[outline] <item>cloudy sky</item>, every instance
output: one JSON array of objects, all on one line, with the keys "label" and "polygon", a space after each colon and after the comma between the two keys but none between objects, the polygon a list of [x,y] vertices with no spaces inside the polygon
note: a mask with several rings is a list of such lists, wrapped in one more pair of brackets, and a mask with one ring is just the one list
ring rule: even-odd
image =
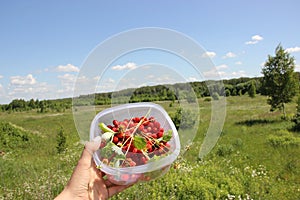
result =
[{"label": "cloudy sky", "polygon": [[[209,1],[194,0],[186,1],[181,0],[147,1],[136,0],[102,1],[91,0],[87,1],[71,0],[57,1],[40,1],[36,0],[20,1],[0,1],[0,104],[9,103],[12,99],[21,98],[28,100],[32,98],[45,99],[72,97],[74,88],[74,82],[94,84],[98,91],[108,91],[118,88],[131,87],[150,84],[173,82],[172,78],[166,74],[155,75],[148,73],[144,78],[145,82],[122,82],[120,77],[135,78],[127,73],[142,66],[146,69],[145,63],[157,63],[152,69],[159,69],[158,65],[171,67],[179,73],[183,73],[186,81],[202,80],[194,72],[187,70],[188,66],[186,62],[160,52],[143,51],[124,56],[113,61],[106,73],[95,72],[94,77],[81,76],[82,67],[91,52],[104,41],[121,32],[144,27],[158,27],[177,31],[189,37],[200,45],[205,50],[199,57],[210,58],[215,67],[210,70],[202,70],[203,77],[213,78],[219,76],[224,79],[245,76],[252,77],[261,76],[261,68],[268,55],[274,55],[274,51],[277,45],[281,44],[296,60],[296,70],[300,72],[300,31],[299,20],[300,1],[296,0],[274,1],[263,0],[243,1],[237,0],[219,1],[215,0]],[[123,87],[113,85],[117,83]],[[102,81],[98,82],[100,76]]]}]

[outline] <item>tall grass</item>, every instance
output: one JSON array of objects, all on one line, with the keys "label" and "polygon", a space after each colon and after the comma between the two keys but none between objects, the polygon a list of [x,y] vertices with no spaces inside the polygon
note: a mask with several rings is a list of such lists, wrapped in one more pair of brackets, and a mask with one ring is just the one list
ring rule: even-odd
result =
[{"label": "tall grass", "polygon": [[[299,158],[300,147],[292,144],[299,140],[299,133],[290,131],[293,125],[290,121],[281,120],[281,112],[269,112],[269,107],[266,103],[266,97],[260,96],[253,98],[247,96],[227,97],[227,115],[222,134],[213,150],[202,160],[198,159],[199,150],[208,127],[211,115],[211,102],[204,99],[199,99],[200,111],[200,122],[197,134],[188,151],[176,161],[169,172],[164,176],[150,182],[137,184],[111,199],[300,199],[300,163]],[[0,113],[0,121],[12,124],[16,129],[28,132],[33,141],[30,145],[15,149],[5,149],[4,154],[0,156],[0,199],[53,199],[63,188],[69,178],[82,150],[70,110],[63,113],[38,113],[32,112],[6,113]],[[58,155],[56,149],[56,135],[62,126],[66,137],[66,151]],[[171,114],[175,112],[179,105],[174,102],[170,108],[170,102],[158,102]],[[295,103],[287,104],[287,112],[292,114],[295,110]],[[96,109],[102,110],[103,106]]]}]

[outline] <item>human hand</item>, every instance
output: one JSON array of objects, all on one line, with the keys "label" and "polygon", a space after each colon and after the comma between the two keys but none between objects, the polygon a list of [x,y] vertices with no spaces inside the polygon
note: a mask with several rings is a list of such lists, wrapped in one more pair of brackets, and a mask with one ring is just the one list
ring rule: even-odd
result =
[{"label": "human hand", "polygon": [[112,196],[133,185],[116,185],[112,183],[108,180],[104,180],[105,174],[98,169],[97,169],[92,157],[93,154],[99,147],[101,140],[99,136],[94,142],[88,142],[86,143],[80,159],[79,160],[67,185],[65,188],[55,199],[56,200],[64,199],[65,200],[71,199],[74,200],[78,199],[79,200],[100,200],[107,199]]}]

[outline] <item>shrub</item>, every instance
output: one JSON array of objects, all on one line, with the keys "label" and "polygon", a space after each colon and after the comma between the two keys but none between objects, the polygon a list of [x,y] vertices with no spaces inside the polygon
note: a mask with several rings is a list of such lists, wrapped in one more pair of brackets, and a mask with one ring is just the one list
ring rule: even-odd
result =
[{"label": "shrub", "polygon": [[207,97],[205,98],[204,99],[205,102],[210,102],[212,100],[211,97]]},{"label": "shrub", "polygon": [[295,123],[294,128],[296,131],[300,131],[300,94],[297,101],[297,106],[296,113],[292,120],[292,122],[293,122]]},{"label": "shrub", "polygon": [[197,118],[196,114],[193,111],[189,110],[183,110],[182,108],[178,108],[173,116],[171,116],[172,120],[174,123],[177,129],[181,128],[184,129],[190,128],[194,126],[196,122]]},{"label": "shrub", "polygon": [[58,153],[61,153],[65,151],[66,147],[66,139],[63,128],[61,127],[59,131],[57,133],[56,138],[57,144],[56,148]]},{"label": "shrub", "polygon": [[215,100],[219,100],[219,94],[215,92],[212,94],[212,99]]},{"label": "shrub", "polygon": [[232,145],[220,145],[217,150],[216,154],[219,156],[223,156],[222,157],[232,154],[230,153],[233,153],[234,149]]},{"label": "shrub", "polygon": [[293,134],[285,130],[282,130],[278,132],[277,135],[273,135],[269,136],[267,140],[270,145],[275,148],[282,147],[286,147],[284,148],[291,146],[299,146],[300,144],[300,138],[293,136]]}]

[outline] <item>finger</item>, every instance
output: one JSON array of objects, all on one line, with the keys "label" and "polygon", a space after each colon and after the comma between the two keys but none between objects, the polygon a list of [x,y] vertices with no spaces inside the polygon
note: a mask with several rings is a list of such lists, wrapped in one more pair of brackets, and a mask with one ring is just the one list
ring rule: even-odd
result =
[{"label": "finger", "polygon": [[84,149],[82,153],[81,157],[78,162],[78,164],[83,165],[89,167],[91,166],[91,162],[93,154],[99,147],[101,142],[101,138],[96,137],[94,141],[88,142],[85,143]]}]

